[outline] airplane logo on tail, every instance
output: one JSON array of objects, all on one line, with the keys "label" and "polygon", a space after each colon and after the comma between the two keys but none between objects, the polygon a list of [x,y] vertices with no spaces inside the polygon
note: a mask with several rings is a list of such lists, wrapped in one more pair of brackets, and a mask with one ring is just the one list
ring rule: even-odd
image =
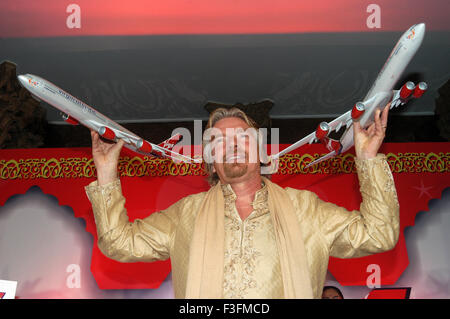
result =
[{"label": "airplane logo on tail", "polygon": [[172,136],[159,144],[157,145],[165,149],[172,150],[175,145],[182,140],[182,135],[178,133],[178,134]]}]

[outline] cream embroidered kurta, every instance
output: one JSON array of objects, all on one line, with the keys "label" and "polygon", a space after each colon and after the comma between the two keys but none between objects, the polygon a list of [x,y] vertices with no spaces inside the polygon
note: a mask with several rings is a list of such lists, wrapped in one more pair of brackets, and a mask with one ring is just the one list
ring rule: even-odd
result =
[{"label": "cream embroidered kurta", "polygon": [[[360,189],[363,200],[359,211],[350,211],[319,199],[315,194],[309,191],[285,188],[294,205],[301,231],[306,251],[310,277],[315,298],[320,298],[326,274],[329,256],[343,258],[358,257],[393,249],[399,237],[399,207],[392,175],[384,155],[380,154],[375,158],[367,160],[355,159],[360,185]],[[188,271],[190,245],[196,215],[206,192],[185,197],[163,211],[154,213],[144,219],[136,219],[133,223],[129,223],[119,179],[109,184],[98,187],[96,180],[85,188],[92,205],[97,228],[99,249],[107,256],[121,262],[148,262],[171,258],[173,286],[176,298],[184,298]],[[256,193],[253,205],[254,210],[246,220],[242,221],[235,207],[235,195],[230,185],[222,185],[225,202],[225,248],[224,265],[216,265],[224,268],[223,291],[223,298],[283,298],[283,284],[274,231],[269,212],[267,190],[265,186]]]}]

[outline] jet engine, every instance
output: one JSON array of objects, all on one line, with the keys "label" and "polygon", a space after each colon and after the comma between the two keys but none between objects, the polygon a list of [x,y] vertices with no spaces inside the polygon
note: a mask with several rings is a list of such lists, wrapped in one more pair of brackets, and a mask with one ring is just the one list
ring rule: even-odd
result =
[{"label": "jet engine", "polygon": [[426,83],[424,82],[420,82],[415,88],[413,93],[413,97],[415,98],[419,98],[420,97],[424,94],[428,87]]},{"label": "jet engine", "polygon": [[67,114],[62,114],[62,117],[64,121],[72,125],[78,125],[79,123],[79,121]]},{"label": "jet engine", "polygon": [[136,143],[136,147],[141,151],[146,153],[150,153],[152,150],[153,149],[150,143],[144,140],[140,140]]},{"label": "jet engine", "polygon": [[363,115],[365,110],[365,105],[361,102],[357,102],[354,106],[351,112],[351,116],[353,120],[356,120],[361,117],[362,113]]},{"label": "jet engine", "polygon": [[400,96],[402,99],[406,99],[410,96],[413,91],[415,87],[414,83],[410,81],[409,81],[403,85],[400,91]]},{"label": "jet engine", "polygon": [[114,140],[116,136],[114,132],[110,128],[103,126],[101,126],[98,132],[100,136],[109,140]]},{"label": "jet engine", "polygon": [[321,122],[318,126],[316,130],[316,138],[319,140],[321,140],[327,136],[328,136],[330,129],[329,125],[325,122]]}]

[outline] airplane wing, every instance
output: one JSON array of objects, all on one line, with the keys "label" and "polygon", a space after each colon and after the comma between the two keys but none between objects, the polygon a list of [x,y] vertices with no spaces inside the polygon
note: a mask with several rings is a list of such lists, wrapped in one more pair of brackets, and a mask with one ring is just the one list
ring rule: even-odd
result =
[{"label": "airplane wing", "polygon": [[307,165],[306,164],[305,169],[310,167],[311,166],[328,159],[331,158],[336,155],[336,151],[331,151],[331,152],[313,161]]},{"label": "airplane wing", "polygon": [[[109,127],[108,129],[113,130],[115,138],[122,139],[125,141],[124,147],[125,147],[137,153],[144,155],[149,155],[151,156],[168,158],[173,160],[176,162],[199,162],[199,160],[184,155],[173,151],[173,147],[182,139],[182,134],[177,134],[164,141],[157,145],[143,139],[131,132],[124,128],[123,130],[116,127]],[[122,126],[116,124],[120,127]]]},{"label": "airplane wing", "polygon": [[[277,154],[270,156],[271,161],[276,161],[283,155],[306,144],[311,144],[320,141],[330,152],[307,165],[306,168],[337,155],[353,146],[353,122],[354,118],[360,121],[361,125],[365,127],[369,126],[373,121],[372,117],[376,108],[388,98],[388,94],[377,94],[368,100],[356,103],[353,108],[330,122],[321,122],[315,131],[283,150]],[[345,130],[339,141],[328,137],[331,132],[339,132],[343,127]],[[276,165],[275,164],[271,166],[275,169]]]},{"label": "airplane wing", "polygon": [[351,110],[349,110],[349,111],[340,116],[329,123],[328,124],[330,128],[330,132],[336,131],[334,132],[339,132],[342,127],[349,127],[352,123]]},{"label": "airplane wing", "polygon": [[316,135],[315,137],[315,132],[312,133],[301,139],[288,147],[284,149],[278,153],[270,156],[272,159],[276,159],[291,151],[296,149],[306,144],[310,144],[315,141]]},{"label": "airplane wing", "polygon": [[[338,132],[342,127],[348,127],[352,125],[351,109],[350,110],[329,123],[323,122],[319,124],[319,127],[323,124],[323,125],[328,127],[328,134],[334,131]],[[285,154],[302,146],[306,144],[310,144],[318,142],[319,138],[317,136],[318,132],[319,128],[318,129],[318,130],[314,131],[298,141],[276,154],[271,156],[274,159],[278,158]]]},{"label": "airplane wing", "polygon": [[[307,165],[306,168],[339,154],[349,149],[354,144],[353,139],[353,120],[359,121],[362,127],[366,128],[374,122],[374,117],[376,109],[383,109],[390,100],[391,104],[390,109],[406,104],[410,99],[421,97],[427,89],[427,84],[421,81],[417,86],[412,82],[408,82],[403,85],[401,89],[388,92],[380,92],[374,95],[366,101],[356,103],[354,107],[350,110],[328,123],[324,122],[320,123],[316,131],[309,134],[295,143],[291,145],[277,154],[270,156],[272,163],[273,170],[277,167],[278,163],[275,163],[281,156],[306,144],[311,144],[320,140],[327,148],[331,152]],[[345,131],[339,141],[329,138],[328,135],[332,132],[338,132],[343,127],[345,127]]]}]

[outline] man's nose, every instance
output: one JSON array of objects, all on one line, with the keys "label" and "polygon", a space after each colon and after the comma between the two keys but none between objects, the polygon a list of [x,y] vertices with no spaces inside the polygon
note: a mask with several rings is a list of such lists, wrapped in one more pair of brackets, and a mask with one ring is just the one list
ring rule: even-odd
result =
[{"label": "man's nose", "polygon": [[238,143],[237,136],[232,136],[234,137],[228,137],[226,140],[226,149],[229,150],[236,150],[238,147]]}]

